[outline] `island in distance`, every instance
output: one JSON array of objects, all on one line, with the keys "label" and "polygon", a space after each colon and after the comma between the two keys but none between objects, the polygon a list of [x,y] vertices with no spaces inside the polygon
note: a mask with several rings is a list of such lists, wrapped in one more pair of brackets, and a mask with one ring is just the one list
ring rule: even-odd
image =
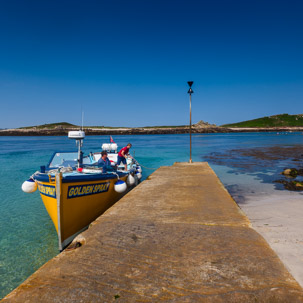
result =
[{"label": "island in distance", "polygon": [[[192,125],[192,133],[219,133],[240,132],[289,131],[303,131],[303,114],[294,115],[282,114],[247,121],[219,126],[202,121],[202,120]],[[190,128],[189,125],[183,125],[179,126],[161,126],[131,127],[117,127],[95,126],[84,126],[83,129],[87,135],[123,135],[146,134],[179,134],[188,133]],[[0,136],[50,136],[67,135],[68,131],[73,130],[77,130],[82,127],[65,122],[60,123],[46,124],[42,125],[12,129],[4,129],[0,130]]]}]

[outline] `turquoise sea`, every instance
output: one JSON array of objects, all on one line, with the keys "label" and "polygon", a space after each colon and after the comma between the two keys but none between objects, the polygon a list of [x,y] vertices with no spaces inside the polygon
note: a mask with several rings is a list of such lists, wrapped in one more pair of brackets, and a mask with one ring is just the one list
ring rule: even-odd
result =
[{"label": "turquoise sea", "polygon": [[[65,137],[0,137],[0,207],[1,211],[0,220],[0,299],[15,288],[47,261],[58,254],[58,248],[56,231],[45,209],[38,193],[28,194],[22,192],[21,184],[41,166],[46,164],[54,151],[69,151],[76,150],[75,142]],[[240,133],[236,134],[193,134],[193,140],[192,155],[193,161],[208,161],[225,186],[239,204],[245,203],[245,195],[269,195],[278,191],[284,190],[281,184],[273,183],[274,179],[282,178],[279,174],[283,168],[291,166],[302,166],[301,155],[293,155],[291,151],[294,146],[298,152],[301,146],[303,155],[303,138],[302,133]],[[187,162],[189,158],[189,134],[181,135],[148,135],[114,136],[114,140],[121,148],[129,142],[133,144],[131,151],[143,167],[143,180],[157,168],[181,161]],[[102,143],[109,142],[109,136],[87,136],[84,141],[84,152],[100,151]],[[289,154],[269,157],[261,155],[263,150],[274,153],[273,147],[289,148]],[[254,153],[246,152],[253,150],[257,151]],[[302,196],[300,192],[294,193]]]}]

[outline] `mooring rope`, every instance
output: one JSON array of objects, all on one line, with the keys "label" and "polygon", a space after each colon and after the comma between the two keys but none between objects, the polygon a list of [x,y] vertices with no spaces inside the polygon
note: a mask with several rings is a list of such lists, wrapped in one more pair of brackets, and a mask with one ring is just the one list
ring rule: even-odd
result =
[{"label": "mooring rope", "polygon": [[146,169],[151,170],[156,170],[158,168],[149,168],[143,165],[139,164],[140,166]]},{"label": "mooring rope", "polygon": [[134,159],[132,160],[135,160],[136,164],[146,169],[151,170],[155,170],[158,168],[149,168],[141,164],[132,156],[130,157]]}]

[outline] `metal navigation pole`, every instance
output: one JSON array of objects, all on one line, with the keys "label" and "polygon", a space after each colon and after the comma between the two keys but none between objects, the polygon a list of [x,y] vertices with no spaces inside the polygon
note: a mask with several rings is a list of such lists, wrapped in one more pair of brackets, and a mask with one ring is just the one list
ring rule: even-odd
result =
[{"label": "metal navigation pole", "polygon": [[191,87],[193,83],[193,81],[188,81],[189,88],[188,92],[190,96],[190,156],[189,163],[192,163],[192,141],[191,137],[192,129],[191,114],[191,95],[193,92],[192,88]]}]

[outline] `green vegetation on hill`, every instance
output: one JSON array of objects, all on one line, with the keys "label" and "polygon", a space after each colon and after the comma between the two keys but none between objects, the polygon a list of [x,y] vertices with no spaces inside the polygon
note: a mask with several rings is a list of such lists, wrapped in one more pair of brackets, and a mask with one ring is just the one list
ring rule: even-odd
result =
[{"label": "green vegetation on hill", "polygon": [[31,128],[40,129],[49,129],[62,128],[60,129],[69,128],[77,128],[78,126],[65,122],[61,122],[57,123],[45,124],[42,125],[26,127],[22,127],[19,129],[33,129]]},{"label": "green vegetation on hill", "polygon": [[250,120],[237,123],[221,125],[224,127],[232,127],[255,128],[260,127],[264,128],[269,127],[299,127],[299,126],[303,127],[303,114],[296,115],[280,114],[282,115],[277,115]]},{"label": "green vegetation on hill", "polygon": [[[303,127],[303,114],[296,115],[282,114],[281,115],[277,115],[266,117],[235,123],[222,125],[222,127],[227,127],[234,128],[232,127],[243,128],[256,128],[279,127]],[[55,123],[26,127],[21,127],[20,129],[34,130],[61,129],[79,129],[80,126],[65,122],[58,122],[60,123]],[[119,127],[97,126],[84,126],[83,129],[107,129],[121,129],[136,128],[140,129],[143,128],[147,129],[152,128],[160,129],[173,128],[186,128],[190,126],[186,125],[181,125],[179,126],[156,126],[134,127]]]},{"label": "green vegetation on hill", "polygon": [[[39,130],[44,129],[61,129],[80,128],[80,126],[75,125],[65,122],[61,122],[59,123],[55,123],[39,125],[36,126],[22,127],[18,129],[35,129]],[[100,126],[83,126],[83,129],[92,129],[90,128],[99,129],[105,129],[103,128],[110,129],[127,129],[131,127],[120,127]],[[137,127],[134,128],[178,128],[189,127],[185,125],[181,125],[183,126],[155,126]]]}]

